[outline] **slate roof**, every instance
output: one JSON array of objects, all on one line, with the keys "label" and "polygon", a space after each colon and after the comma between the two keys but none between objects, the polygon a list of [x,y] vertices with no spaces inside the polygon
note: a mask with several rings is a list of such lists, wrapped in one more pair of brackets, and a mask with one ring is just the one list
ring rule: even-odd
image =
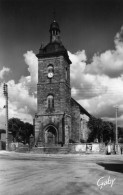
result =
[{"label": "slate roof", "polygon": [[91,115],[91,114],[86,111],[77,101],[72,98],[71,97],[71,101],[72,101],[78,105],[80,110],[80,113],[83,114],[83,113],[86,114],[90,119]]}]

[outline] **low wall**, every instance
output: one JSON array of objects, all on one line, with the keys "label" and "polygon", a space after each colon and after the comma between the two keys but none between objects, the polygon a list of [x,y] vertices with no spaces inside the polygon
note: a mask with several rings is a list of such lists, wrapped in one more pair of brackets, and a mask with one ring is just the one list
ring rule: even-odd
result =
[{"label": "low wall", "polygon": [[[26,152],[41,153],[78,153],[95,154],[110,154],[108,153],[114,154],[116,150],[116,145],[115,145],[112,143],[111,143],[106,146],[105,143],[80,143],[72,144],[74,143],[65,146],[65,144],[63,147],[59,146],[55,147],[34,147],[32,148],[28,146],[30,145],[25,145],[21,143],[10,143],[9,145],[9,149],[10,151],[14,151],[26,153]],[[122,148],[122,153],[123,151],[123,144],[119,144],[118,147],[118,154],[121,154],[121,146]],[[0,149],[2,149],[1,146]]]},{"label": "low wall", "polygon": [[69,148],[67,147],[33,147],[30,152],[33,153],[38,153],[53,154],[68,154],[69,152]]},{"label": "low wall", "polygon": [[24,145],[23,143],[15,142],[11,142],[13,143],[9,143],[9,149],[10,151],[23,152],[23,153],[28,152],[30,151],[29,146],[30,145]]},{"label": "low wall", "polygon": [[[69,149],[70,153],[85,153],[94,154],[92,153],[97,154],[95,153],[99,154],[97,153],[102,154],[114,154],[115,152],[116,150],[117,152],[116,145],[113,144],[115,143],[111,143],[107,145],[104,144],[106,143],[79,143],[81,144],[77,143],[79,144],[69,144]],[[118,147],[118,152],[116,153],[121,154],[121,147],[122,149],[122,153],[123,151],[123,144],[120,144],[119,142]]]},{"label": "low wall", "polygon": [[69,149],[70,153],[100,153],[100,147],[102,147],[104,147],[99,145],[101,144],[97,143],[79,143],[81,144],[77,143],[79,144],[69,144]]}]

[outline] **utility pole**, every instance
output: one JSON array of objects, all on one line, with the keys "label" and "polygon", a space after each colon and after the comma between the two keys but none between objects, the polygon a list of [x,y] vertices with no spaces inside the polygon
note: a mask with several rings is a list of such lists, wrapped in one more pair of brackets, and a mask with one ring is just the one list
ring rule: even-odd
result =
[{"label": "utility pole", "polygon": [[115,140],[116,146],[116,153],[118,153],[118,127],[117,123],[118,109],[118,105],[115,106],[116,116],[116,139],[115,137],[116,142]]},{"label": "utility pole", "polygon": [[4,83],[3,87],[3,91],[5,98],[6,102],[5,106],[6,112],[6,149],[8,152],[9,148],[8,135],[8,85]]}]

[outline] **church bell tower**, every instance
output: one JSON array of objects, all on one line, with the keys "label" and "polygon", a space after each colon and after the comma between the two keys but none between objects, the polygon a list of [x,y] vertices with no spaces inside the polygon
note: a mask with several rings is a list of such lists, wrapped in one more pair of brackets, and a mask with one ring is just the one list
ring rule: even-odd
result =
[{"label": "church bell tower", "polygon": [[35,144],[38,146],[46,146],[62,144],[68,144],[71,132],[71,99],[70,76],[70,66],[71,62],[67,53],[67,51],[63,45],[60,36],[60,29],[58,24],[55,20],[51,23],[49,31],[50,35],[50,39],[49,43],[45,46],[41,46],[37,55],[38,61],[38,73],[37,96],[37,112],[35,118]]}]

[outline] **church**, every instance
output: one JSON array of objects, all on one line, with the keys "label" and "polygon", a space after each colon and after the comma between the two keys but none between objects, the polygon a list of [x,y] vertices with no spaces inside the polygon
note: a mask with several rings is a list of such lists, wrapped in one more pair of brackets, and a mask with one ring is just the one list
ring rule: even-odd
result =
[{"label": "church", "polygon": [[81,139],[86,141],[87,137],[88,129],[84,122],[84,117],[89,119],[91,115],[75,100],[71,97],[70,74],[70,69],[71,63],[66,49],[62,43],[60,35],[60,31],[59,24],[55,20],[51,23],[49,31],[50,37],[49,43],[45,46],[41,46],[37,55],[38,61],[38,73],[37,96],[37,112],[35,115],[35,145],[38,147],[44,147],[54,145],[67,145],[71,142],[72,143],[79,143]]}]

